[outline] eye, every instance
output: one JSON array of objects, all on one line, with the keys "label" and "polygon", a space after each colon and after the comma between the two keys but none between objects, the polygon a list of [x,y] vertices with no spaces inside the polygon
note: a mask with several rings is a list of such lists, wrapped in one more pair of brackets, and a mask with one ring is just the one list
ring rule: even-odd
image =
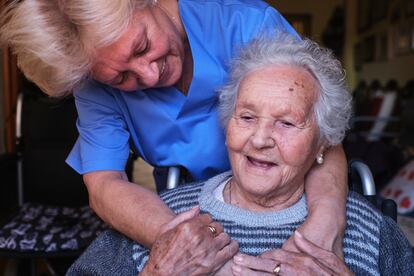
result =
[{"label": "eye", "polygon": [[144,55],[148,51],[150,47],[149,48],[149,43],[147,39],[144,46],[145,47],[139,47],[139,49],[136,49],[135,53],[134,51],[134,56],[137,57]]},{"label": "eye", "polygon": [[295,126],[294,124],[288,121],[280,121],[281,125],[286,128],[290,128]]},{"label": "eye", "polygon": [[245,122],[253,122],[255,121],[255,117],[251,115],[247,114],[245,114],[240,116],[239,115],[239,119]]}]

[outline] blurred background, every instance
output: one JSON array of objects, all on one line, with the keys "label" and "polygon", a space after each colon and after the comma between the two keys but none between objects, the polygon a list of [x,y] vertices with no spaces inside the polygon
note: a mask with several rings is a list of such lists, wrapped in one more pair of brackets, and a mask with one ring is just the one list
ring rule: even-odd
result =
[{"label": "blurred background", "polygon": [[[267,2],[281,12],[300,34],[310,38],[331,49],[341,61],[346,71],[348,85],[354,96],[354,114],[349,132],[344,142],[344,146],[348,159],[358,158],[367,163],[371,170],[376,183],[378,193],[385,197],[393,198],[397,202],[399,214],[405,216],[399,221],[405,228],[406,233],[414,237],[414,223],[404,218],[414,217],[414,27],[414,0],[268,0]],[[36,88],[24,78],[17,68],[15,58],[6,47],[0,50],[0,154],[16,153],[16,104],[19,91]],[[11,187],[0,175],[0,220],[8,215],[11,206],[17,203],[15,187]],[[132,176],[135,182],[154,189],[150,166],[139,159],[133,163]],[[5,265],[0,259],[0,276]],[[9,169],[3,168],[0,172],[2,175]]]}]

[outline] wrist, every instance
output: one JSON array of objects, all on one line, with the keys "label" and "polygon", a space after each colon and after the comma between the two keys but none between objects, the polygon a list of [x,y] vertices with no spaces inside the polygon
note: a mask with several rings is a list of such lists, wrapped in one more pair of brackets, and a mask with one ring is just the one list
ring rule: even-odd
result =
[{"label": "wrist", "polygon": [[309,204],[308,209],[308,219],[305,221],[315,221],[322,226],[317,228],[328,227],[328,230],[335,232],[340,233],[344,232],[346,225],[346,211],[343,204],[337,204],[339,203],[331,200],[332,199],[326,200],[321,199],[316,202],[313,202],[313,204]]},{"label": "wrist", "polygon": [[345,211],[341,208],[337,208],[331,204],[320,203],[317,208],[309,208],[308,216],[304,224],[299,229],[302,234],[309,240],[324,249],[334,252],[337,256],[341,258],[343,257],[342,246],[343,237],[346,226],[346,216]]}]

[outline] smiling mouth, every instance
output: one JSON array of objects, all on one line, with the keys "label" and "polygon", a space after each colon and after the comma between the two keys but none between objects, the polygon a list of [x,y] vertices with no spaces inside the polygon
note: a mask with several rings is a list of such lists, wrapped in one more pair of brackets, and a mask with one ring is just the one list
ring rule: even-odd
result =
[{"label": "smiling mouth", "polygon": [[277,166],[277,164],[272,162],[263,161],[258,159],[256,159],[252,157],[246,156],[247,160],[248,160],[249,164],[253,165],[253,166],[265,169],[273,168],[271,167]]},{"label": "smiling mouth", "polygon": [[166,64],[166,60],[164,59],[163,63],[160,70],[159,79],[161,79],[165,70]]}]

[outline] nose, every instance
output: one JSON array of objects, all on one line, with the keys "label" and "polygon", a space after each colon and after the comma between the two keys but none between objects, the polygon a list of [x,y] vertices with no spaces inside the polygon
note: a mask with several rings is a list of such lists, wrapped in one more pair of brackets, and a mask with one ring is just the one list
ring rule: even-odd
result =
[{"label": "nose", "polygon": [[160,75],[161,66],[162,66],[161,62],[157,61],[149,61],[145,59],[140,59],[133,62],[132,62],[130,70],[135,76],[137,79],[140,85],[144,87],[153,87],[157,85],[159,81]]},{"label": "nose", "polygon": [[251,141],[254,147],[258,149],[267,148],[271,148],[275,146],[276,144],[275,138],[273,136],[273,131],[271,126],[264,122],[260,122],[257,126],[251,137]]}]

